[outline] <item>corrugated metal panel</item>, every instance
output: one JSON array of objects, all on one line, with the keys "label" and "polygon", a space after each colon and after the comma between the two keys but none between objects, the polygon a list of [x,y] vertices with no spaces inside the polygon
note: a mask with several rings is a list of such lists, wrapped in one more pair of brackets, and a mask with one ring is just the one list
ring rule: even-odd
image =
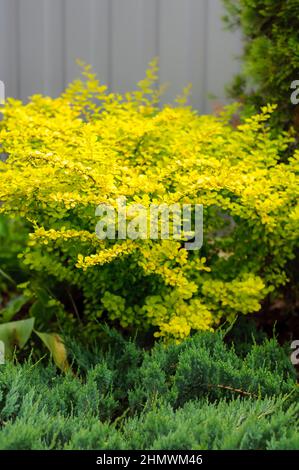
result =
[{"label": "corrugated metal panel", "polygon": [[224,87],[240,66],[234,57],[240,53],[241,43],[239,35],[224,31],[221,19],[223,12],[221,0],[0,0],[0,79],[5,83],[7,96],[14,96],[25,100],[32,93],[44,93],[56,96],[61,92],[67,83],[78,76],[79,71],[75,61],[79,58],[93,65],[102,81],[106,83],[114,90],[122,91],[134,88],[134,84],[143,77],[148,62],[157,55],[160,59],[160,80],[170,84],[163,100],[169,101],[189,83],[193,83],[192,104],[202,112],[210,111],[211,105],[208,99],[209,94],[217,95],[220,101],[224,101]]}]

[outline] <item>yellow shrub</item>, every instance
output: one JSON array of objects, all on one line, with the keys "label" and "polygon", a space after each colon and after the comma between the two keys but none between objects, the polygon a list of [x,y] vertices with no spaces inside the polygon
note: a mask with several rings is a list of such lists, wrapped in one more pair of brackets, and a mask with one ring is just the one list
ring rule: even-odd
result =
[{"label": "yellow shrub", "polygon": [[[57,99],[36,95],[26,105],[19,101],[10,99],[5,106],[0,131],[1,150],[9,155],[7,162],[0,162],[0,196],[1,212],[26,219],[32,225],[28,244],[21,255],[24,263],[41,278],[54,285],[68,283],[84,300],[83,322],[87,331],[92,331],[94,320],[101,317],[120,323],[124,327],[155,328],[157,336],[184,338],[193,330],[212,330],[221,318],[233,319],[236,314],[247,314],[259,310],[261,302],[269,292],[287,281],[284,265],[293,257],[298,231],[298,151],[287,164],[278,162],[280,155],[290,141],[288,135],[273,138],[267,120],[274,107],[265,107],[260,114],[252,117],[237,128],[232,128],[224,117],[201,116],[179,100],[179,107],[165,106],[160,109],[157,105],[159,93],[153,85],[156,79],[156,65],[152,64],[146,79],[140,82],[138,91],[121,95],[107,92],[87,67],[84,80],[75,82]],[[200,251],[186,251],[179,240],[99,240],[95,233],[95,208],[101,203],[113,205],[119,196],[126,197],[128,206],[137,202],[147,207],[152,203],[204,204],[204,244]]]}]

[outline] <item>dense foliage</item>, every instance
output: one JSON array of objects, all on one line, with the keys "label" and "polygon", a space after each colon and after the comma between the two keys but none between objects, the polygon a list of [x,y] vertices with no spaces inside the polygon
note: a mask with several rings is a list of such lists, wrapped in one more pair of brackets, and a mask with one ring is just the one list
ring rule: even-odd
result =
[{"label": "dense foliage", "polygon": [[263,105],[269,103],[278,103],[278,110],[275,116],[276,123],[282,127],[293,125],[299,130],[299,105],[292,104],[290,98],[294,91],[291,87],[292,82],[299,79],[299,0],[223,0],[227,9],[226,22],[231,28],[240,27],[244,37],[244,49],[242,69],[242,73],[236,77],[230,88],[231,95],[235,98],[242,99],[249,110],[253,108],[257,110]]},{"label": "dense foliage", "polygon": [[[25,296],[36,301],[30,315],[49,326],[51,315],[55,314],[64,328],[80,325],[80,331],[89,338],[98,327],[98,319],[108,320],[125,328],[154,329],[155,335],[180,340],[188,336],[192,330],[212,330],[222,318],[231,320],[237,315],[259,311],[261,303],[271,292],[275,292],[288,281],[286,265],[293,257],[298,238],[298,182],[299,152],[295,152],[286,163],[280,163],[280,157],[292,139],[286,134],[274,135],[267,121],[274,107],[268,106],[236,128],[231,127],[228,117],[199,116],[196,112],[183,104],[184,98],[180,98],[178,107],[165,106],[161,110],[157,105],[159,94],[155,86],[156,69],[154,64],[137,91],[123,96],[108,92],[88,69],[85,73],[86,81],[76,81],[57,99],[35,95],[27,105],[9,98],[0,127],[1,150],[9,157],[0,164],[0,189],[1,211],[10,217],[22,218],[29,226],[30,236],[20,254],[21,260],[31,274],[27,283],[22,286]],[[148,208],[151,203],[204,204],[204,245],[200,251],[187,251],[180,240],[151,240],[147,239],[99,240],[94,232],[97,221],[94,210],[101,202],[114,206],[118,197],[127,197],[127,208],[137,202]]]},{"label": "dense foliage", "polygon": [[21,366],[10,362],[0,367],[0,449],[223,449],[299,449],[299,425],[298,388],[295,384],[295,374],[288,356],[289,352],[280,348],[274,339],[249,346],[249,351],[243,356],[237,355],[234,349],[224,344],[221,334],[199,333],[178,345],[166,346],[158,343],[150,352],[143,351],[132,341],[127,341],[113,331],[105,330],[105,341],[90,350],[82,349],[77,344],[69,345],[69,349],[72,353],[72,367],[76,374],[59,375],[51,364],[47,367],[29,361]]}]

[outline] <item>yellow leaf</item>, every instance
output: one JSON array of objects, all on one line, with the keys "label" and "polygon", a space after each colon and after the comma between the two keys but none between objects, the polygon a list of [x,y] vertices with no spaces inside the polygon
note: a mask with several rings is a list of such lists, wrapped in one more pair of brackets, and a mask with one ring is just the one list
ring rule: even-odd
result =
[{"label": "yellow leaf", "polygon": [[43,333],[35,331],[40,338],[49,350],[53,358],[56,365],[60,369],[64,372],[67,372],[70,368],[67,359],[67,352],[64,343],[62,339],[58,334],[54,333],[49,334],[47,333]]}]

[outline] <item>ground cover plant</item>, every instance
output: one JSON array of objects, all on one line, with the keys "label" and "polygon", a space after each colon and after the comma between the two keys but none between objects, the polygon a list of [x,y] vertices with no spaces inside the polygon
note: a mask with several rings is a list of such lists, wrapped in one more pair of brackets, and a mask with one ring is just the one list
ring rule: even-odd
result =
[{"label": "ground cover plant", "polygon": [[222,333],[199,333],[180,344],[169,346],[157,343],[151,351],[146,351],[114,331],[106,329],[106,342],[88,349],[75,343],[68,343],[74,373],[58,374],[54,366],[27,361],[22,365],[10,362],[0,368],[0,449],[213,449],[299,449],[299,419],[298,388],[295,383],[295,372],[290,362],[288,352],[281,348],[275,339],[263,341],[259,344],[248,344],[248,353],[238,356],[232,346],[225,344]]}]

